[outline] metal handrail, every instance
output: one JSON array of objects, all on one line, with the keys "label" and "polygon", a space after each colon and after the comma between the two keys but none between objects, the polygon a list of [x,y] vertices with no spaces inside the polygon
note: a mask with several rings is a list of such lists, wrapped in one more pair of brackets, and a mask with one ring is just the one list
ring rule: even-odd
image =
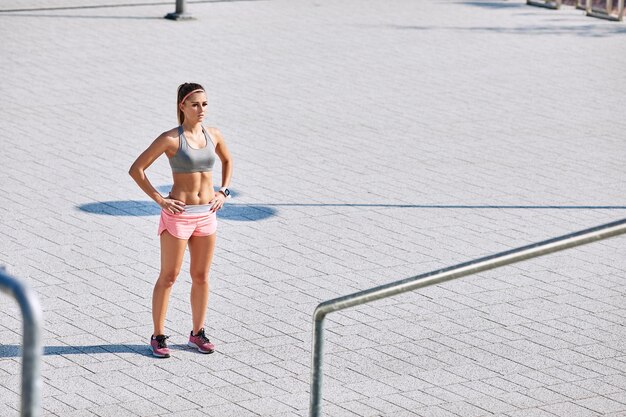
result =
[{"label": "metal handrail", "polygon": [[38,298],[30,288],[22,282],[6,274],[3,267],[0,267],[0,290],[14,297],[19,304],[23,317],[22,377],[21,396],[21,417],[39,417],[40,394],[41,390],[40,367],[41,356],[43,352],[41,340],[41,331],[42,313]]},{"label": "metal handrail", "polygon": [[323,326],[325,316],[330,313],[431,285],[437,284],[540,256],[605,239],[626,233],[626,219],[598,226],[492,255],[456,265],[443,269],[430,272],[319,303],[313,314],[313,338],[311,380],[310,417],[321,417],[322,381],[323,341]]}]

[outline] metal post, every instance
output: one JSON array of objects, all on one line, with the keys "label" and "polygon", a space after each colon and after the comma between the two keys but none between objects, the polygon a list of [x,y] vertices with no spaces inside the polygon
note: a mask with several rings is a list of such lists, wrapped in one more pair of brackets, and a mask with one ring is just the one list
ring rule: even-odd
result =
[{"label": "metal post", "polygon": [[594,9],[592,0],[586,0],[586,15],[589,16],[608,20],[617,21],[622,21],[624,13],[624,0],[617,0],[617,11],[615,15],[613,12],[613,4],[612,0],[607,0],[606,6],[604,10]]},{"label": "metal post", "polygon": [[174,13],[168,13],[164,18],[171,20],[190,20],[194,18],[186,12],[186,0],[176,0],[176,9]]},{"label": "metal post", "polygon": [[417,289],[437,284],[533,258],[620,235],[626,233],[626,219],[583,230],[573,233],[477,259],[383,285],[323,302],[318,305],[313,314],[314,326],[312,357],[310,409],[310,417],[321,417],[322,383],[323,342],[323,321],[326,315],[332,312],[367,303]]},{"label": "metal post", "polygon": [[41,308],[37,296],[28,286],[5,273],[4,268],[0,268],[0,290],[14,297],[19,304],[23,317],[23,342],[21,402],[21,417],[39,417],[41,384],[40,373],[40,362],[43,351],[41,341],[41,327],[42,317]]},{"label": "metal post", "polygon": [[317,317],[314,321],[314,327],[313,332],[315,340],[313,344],[311,376],[312,380],[311,386],[310,407],[310,417],[321,417],[322,384],[323,372],[322,373],[323,353],[323,337],[324,315],[321,318]]}]

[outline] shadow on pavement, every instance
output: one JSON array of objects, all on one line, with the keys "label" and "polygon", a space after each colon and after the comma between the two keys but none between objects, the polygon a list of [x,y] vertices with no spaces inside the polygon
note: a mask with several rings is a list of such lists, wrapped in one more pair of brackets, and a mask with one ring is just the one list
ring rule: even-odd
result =
[{"label": "shadow on pavement", "polygon": [[283,207],[351,207],[409,208],[430,209],[547,209],[551,210],[558,209],[563,209],[567,210],[578,209],[591,210],[589,209],[612,210],[625,210],[626,206],[613,206],[591,205],[427,205],[405,204],[370,204],[332,203],[328,204],[318,203],[305,204],[299,203],[280,203],[276,204],[267,204],[262,207],[274,207],[278,206]]},{"label": "shadow on pavement", "polygon": [[94,15],[71,15],[49,14],[35,14],[31,13],[21,14],[1,14],[0,12],[0,17],[6,17],[8,16],[13,17],[32,18],[30,17],[47,18],[71,18],[94,19],[114,19],[147,20],[163,20],[163,16],[108,16],[100,15],[102,16]]},{"label": "shadow on pavement", "polygon": [[[126,353],[131,353],[143,356],[152,356],[148,343],[144,344],[122,344],[75,346],[44,346],[43,356],[68,355],[95,354]],[[0,345],[0,358],[21,357],[22,353],[21,345]],[[195,348],[192,349],[185,344],[169,344],[170,350],[189,351],[195,351]]]},{"label": "shadow on pavement", "polygon": [[500,9],[519,8],[528,6],[524,3],[511,3],[500,1],[495,2],[491,1],[463,1],[455,3],[459,4],[468,5],[473,6],[490,9]]},{"label": "shadow on pavement", "polygon": [[[147,216],[155,216],[160,214],[161,208],[152,201],[138,200],[123,200],[121,201],[112,201],[88,203],[78,206],[79,210],[92,214],[115,216],[130,216],[134,217]],[[256,221],[265,219],[276,215],[276,209],[267,206],[243,204],[226,204],[219,212],[219,218],[238,221]]]},{"label": "shadow on pavement", "polygon": [[[260,205],[240,204],[229,203],[219,213],[219,218],[238,221],[256,221],[265,219],[276,215],[276,207],[354,207],[377,208],[405,208],[428,209],[521,209],[544,210],[625,210],[626,206],[592,205],[456,205],[390,204],[346,203],[280,203]],[[89,203],[78,206],[79,210],[92,214],[115,216],[155,216],[160,214],[161,208],[151,201],[139,200],[124,200],[120,201],[113,201]]]},{"label": "shadow on pavement", "polygon": [[[143,2],[92,4],[80,4],[80,0],[77,0],[78,5],[74,6],[41,7],[22,8],[4,9],[0,9],[0,13],[15,12],[44,11],[71,10],[98,9],[105,8],[137,7],[173,5],[172,1]],[[262,1],[260,0],[188,0],[187,4],[212,3],[230,2],[251,1]],[[57,16],[56,17],[92,17],[90,16]],[[48,17],[50,15],[41,15],[44,17]]]},{"label": "shadow on pavement", "polygon": [[600,22],[583,26],[575,25],[540,25],[517,27],[495,26],[459,27],[457,26],[423,26],[409,25],[389,24],[383,25],[389,29],[424,31],[429,30],[478,32],[521,35],[535,36],[540,35],[571,35],[583,37],[605,37],[615,35],[626,35],[626,28],[621,26],[615,26],[605,25]]},{"label": "shadow on pavement", "polygon": [[[152,356],[148,344],[113,344],[109,345],[72,346],[44,346],[44,356],[83,354],[98,354],[121,353],[133,353],[145,356]],[[15,357],[21,357],[22,354],[21,345],[2,345],[0,348],[0,358]]]}]

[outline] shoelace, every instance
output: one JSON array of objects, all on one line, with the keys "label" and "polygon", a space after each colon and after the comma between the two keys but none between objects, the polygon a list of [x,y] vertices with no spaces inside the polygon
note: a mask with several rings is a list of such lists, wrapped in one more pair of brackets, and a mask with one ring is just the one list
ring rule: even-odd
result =
[{"label": "shoelace", "polygon": [[202,328],[195,336],[200,338],[204,343],[210,343],[210,341],[208,337],[206,336],[204,328]]},{"label": "shoelace", "polygon": [[167,347],[166,340],[167,338],[168,340],[169,336],[165,336],[159,335],[155,337],[156,342],[157,340],[158,348],[165,348]]}]

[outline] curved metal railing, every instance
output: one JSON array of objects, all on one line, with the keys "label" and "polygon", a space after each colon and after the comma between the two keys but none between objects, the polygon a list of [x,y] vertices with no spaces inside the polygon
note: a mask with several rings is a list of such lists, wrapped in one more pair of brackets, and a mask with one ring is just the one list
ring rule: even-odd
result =
[{"label": "curved metal railing", "polygon": [[605,239],[626,233],[626,219],[606,224],[510,250],[456,265],[443,269],[437,270],[330,300],[323,302],[316,307],[313,316],[313,337],[310,402],[310,417],[321,417],[322,381],[323,343],[323,326],[325,316],[330,313],[424,287],[445,282],[540,256]]},{"label": "curved metal railing", "polygon": [[40,415],[39,411],[41,387],[40,370],[40,364],[42,353],[41,332],[42,312],[37,296],[26,284],[6,274],[4,268],[0,267],[0,290],[14,297],[19,304],[23,317],[22,375],[21,398],[21,417],[35,417]]}]

